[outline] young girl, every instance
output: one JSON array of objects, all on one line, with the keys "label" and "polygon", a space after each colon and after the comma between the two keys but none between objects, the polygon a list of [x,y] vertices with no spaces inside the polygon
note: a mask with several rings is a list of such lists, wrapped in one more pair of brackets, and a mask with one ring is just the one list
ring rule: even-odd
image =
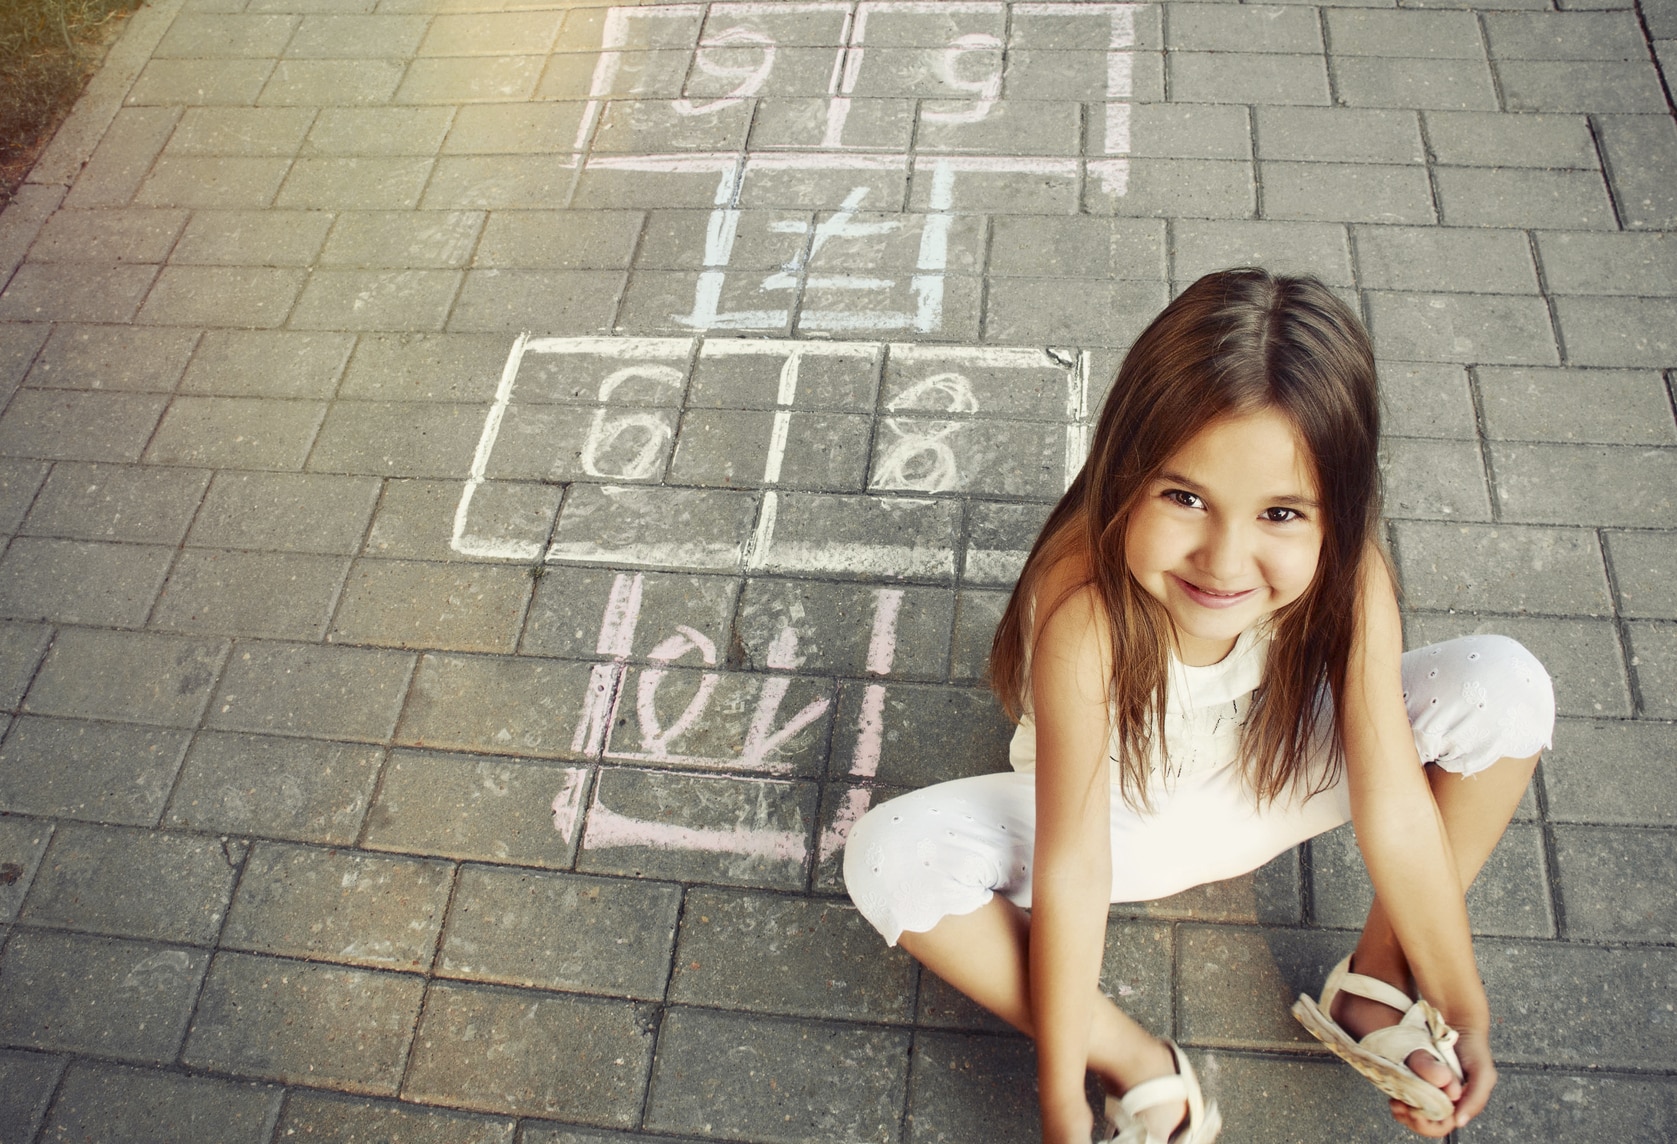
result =
[{"label": "young girl", "polygon": [[1354,953],[1332,973],[1318,1003],[1302,997],[1295,1011],[1311,1031],[1393,1097],[1393,1117],[1424,1136],[1441,1137],[1482,1110],[1496,1078],[1488,1044],[1488,1004],[1475,965],[1463,895],[1508,823],[1552,730],[1554,698],[1546,672],[1521,646],[1500,636],[1469,637],[1403,654],[1395,586],[1379,538],[1378,414],[1372,346],[1356,317],[1318,282],[1237,269],[1203,277],[1167,307],[1132,347],[1105,402],[1087,464],[1052,513],[1025,566],[994,640],[991,682],[1019,726],[1010,751],[1014,771],[939,784],[878,806],[852,830],[844,864],[850,895],[870,922],[945,980],[1035,1040],[1044,1141],[1086,1144],[1094,1128],[1083,1079],[1092,1070],[1108,1091],[1107,1112],[1124,1144],[1210,1144],[1221,1126],[1180,1047],[1146,1033],[1097,989],[1108,903],[1153,899],[1252,870],[1298,842],[1351,820],[1377,895]]}]

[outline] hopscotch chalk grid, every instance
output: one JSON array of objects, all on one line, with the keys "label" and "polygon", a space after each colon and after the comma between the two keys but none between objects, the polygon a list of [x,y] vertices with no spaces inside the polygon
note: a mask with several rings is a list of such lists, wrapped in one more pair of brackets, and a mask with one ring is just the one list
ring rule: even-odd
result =
[{"label": "hopscotch chalk grid", "polygon": [[[720,819],[637,813],[614,804],[591,767],[564,767],[553,806],[555,828],[584,854],[671,852],[713,856],[749,882],[766,870],[795,871],[794,885],[838,851],[850,826],[869,806],[885,733],[886,683],[895,663],[905,595],[914,585],[1006,586],[1016,574],[1031,537],[962,526],[980,513],[1055,499],[1083,463],[1090,411],[1089,354],[1078,350],[935,344],[942,327],[951,237],[963,179],[1020,176],[1059,180],[1121,196],[1127,186],[1132,63],[1137,5],[1088,2],[1006,3],[989,0],[814,2],[649,5],[609,8],[570,165],[573,171],[716,177],[691,307],[666,316],[680,337],[519,337],[512,346],[453,517],[452,549],[467,558],[603,568],[614,572],[572,753],[670,783],[696,802],[728,804]],[[647,576],[661,572],[860,581],[871,600],[862,700],[839,727],[833,681],[798,675],[800,624],[781,624],[758,672],[734,671],[703,625],[676,624],[633,662]],[[1074,22],[1105,54],[1104,126],[1092,155],[985,153],[990,130],[1006,116],[1004,60],[1035,21]],[[767,274],[732,267],[752,182],[791,174],[840,192],[824,214],[768,224],[796,253]],[[828,52],[825,93],[799,137],[729,152],[705,148],[705,125],[738,114],[757,98],[806,96],[810,57]],[[869,61],[894,70],[892,83],[919,101],[920,143],[894,150],[854,143],[857,104],[873,90]],[[675,462],[699,413],[762,428],[725,481],[685,479]],[[814,836],[795,789],[812,736],[848,737],[848,783]],[[792,475],[798,460],[833,444],[799,435],[809,426],[845,426],[867,459],[860,487]],[[689,70],[679,98],[646,99],[635,54],[675,42],[690,43]],[[861,273],[823,263],[823,249],[874,242],[906,260],[894,268],[883,256]],[[557,517],[499,510],[545,482],[567,485]],[[661,123],[669,151],[613,153],[611,138]],[[914,181],[913,208],[882,200],[880,175]],[[919,21],[909,53],[889,33],[893,22]],[[776,32],[803,21],[786,47]],[[752,336],[791,328],[801,337]]]}]

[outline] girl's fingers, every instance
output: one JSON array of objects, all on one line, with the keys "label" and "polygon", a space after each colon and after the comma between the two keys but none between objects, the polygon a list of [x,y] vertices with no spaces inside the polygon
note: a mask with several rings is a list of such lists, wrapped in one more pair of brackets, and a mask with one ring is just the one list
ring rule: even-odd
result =
[{"label": "girl's fingers", "polygon": [[1418,1110],[1399,1101],[1392,1100],[1390,1104],[1392,1115],[1397,1122],[1422,1136],[1433,1138],[1444,1138],[1455,1128],[1454,1119],[1434,1120],[1425,1118],[1419,1114]]}]

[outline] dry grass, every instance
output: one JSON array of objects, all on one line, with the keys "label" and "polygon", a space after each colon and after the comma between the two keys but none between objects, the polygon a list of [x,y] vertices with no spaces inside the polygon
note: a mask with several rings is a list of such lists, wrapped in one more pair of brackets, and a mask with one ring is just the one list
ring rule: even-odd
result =
[{"label": "dry grass", "polygon": [[0,0],[0,206],[7,202],[97,66],[121,17],[139,6],[140,0]]}]

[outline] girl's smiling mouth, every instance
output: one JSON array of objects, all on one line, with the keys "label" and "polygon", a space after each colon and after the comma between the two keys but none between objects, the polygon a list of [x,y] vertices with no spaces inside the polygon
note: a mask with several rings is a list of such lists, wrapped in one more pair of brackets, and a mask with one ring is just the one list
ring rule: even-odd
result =
[{"label": "girl's smiling mouth", "polygon": [[1217,592],[1200,587],[1172,572],[1171,577],[1187,597],[1200,606],[1217,609],[1232,607],[1249,599],[1260,589],[1252,588],[1233,593]]}]

